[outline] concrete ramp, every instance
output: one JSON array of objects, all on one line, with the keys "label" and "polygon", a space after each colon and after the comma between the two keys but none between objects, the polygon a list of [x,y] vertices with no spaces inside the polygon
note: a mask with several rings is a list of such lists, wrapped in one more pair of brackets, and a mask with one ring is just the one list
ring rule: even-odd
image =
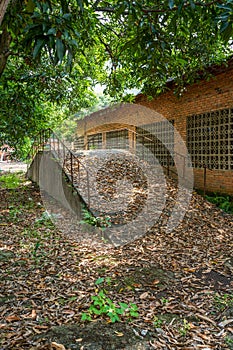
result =
[{"label": "concrete ramp", "polygon": [[72,184],[69,178],[63,169],[57,158],[55,153],[52,151],[38,151],[29,167],[27,171],[27,177],[31,180],[39,185],[43,200],[46,196],[46,204],[49,197],[55,201],[55,206],[60,206],[67,210],[71,211],[76,218],[80,220],[82,217],[82,205],[84,204],[83,200],[79,194],[76,189]]},{"label": "concrete ramp", "polygon": [[[166,206],[169,195],[169,182],[165,175],[163,166],[155,158],[153,164],[146,162],[130,151],[117,149],[88,150],[75,153],[67,148],[63,142],[53,136],[42,138],[43,143],[39,142],[39,149],[35,148],[34,157],[28,170],[28,177],[39,184],[45,205],[52,214],[62,231],[72,235],[77,239],[86,239],[83,234],[86,229],[83,225],[83,208],[85,208],[85,216],[93,225],[89,238],[93,243],[95,238],[104,238],[114,246],[124,245],[143,236],[159,221]],[[170,192],[175,196],[173,209],[169,211],[165,228],[169,234],[183,218],[191,196],[190,190],[178,185],[178,189],[174,187]]]}]

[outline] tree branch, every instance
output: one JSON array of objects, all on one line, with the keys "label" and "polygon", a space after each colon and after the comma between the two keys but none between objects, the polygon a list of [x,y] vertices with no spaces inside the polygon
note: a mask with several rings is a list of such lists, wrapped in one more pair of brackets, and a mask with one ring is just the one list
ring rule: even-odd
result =
[{"label": "tree branch", "polygon": [[[180,7],[176,6],[172,8],[162,9],[156,9],[142,8],[142,12],[147,13],[164,13],[168,11],[170,11],[169,12],[178,10],[178,8]],[[212,2],[206,3],[198,2],[194,3],[195,6],[204,7],[210,7],[211,5],[218,4],[222,4],[223,2],[223,0],[213,0]],[[96,6],[95,11],[102,12],[114,13],[115,12],[115,8],[111,7],[97,7]],[[185,8],[190,7],[191,5],[190,3],[186,3],[182,6]],[[126,15],[130,12],[126,11],[121,14],[124,14]],[[95,1],[98,3],[101,1]]]},{"label": "tree branch", "polygon": [[93,8],[96,9],[101,0],[97,0],[93,5]]},{"label": "tree branch", "polygon": [[10,0],[0,0],[0,26],[2,22],[6,12],[8,6],[10,2]]}]

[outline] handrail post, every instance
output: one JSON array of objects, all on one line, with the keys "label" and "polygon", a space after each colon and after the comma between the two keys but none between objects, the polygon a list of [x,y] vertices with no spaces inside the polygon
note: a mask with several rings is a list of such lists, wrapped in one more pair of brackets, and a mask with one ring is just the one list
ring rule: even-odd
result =
[{"label": "handrail post", "polygon": [[183,158],[183,178],[185,178],[185,177],[186,173],[185,175],[186,169],[186,159],[184,155]]},{"label": "handrail post", "polygon": [[63,165],[65,162],[66,155],[65,152],[65,147],[63,147]]},{"label": "handrail post", "polygon": [[78,187],[80,184],[80,162],[78,158],[78,163],[77,161],[78,165],[77,169],[78,179]]},{"label": "handrail post", "polygon": [[70,166],[71,178],[72,186],[74,182],[73,179],[73,155],[71,151],[70,154]]}]

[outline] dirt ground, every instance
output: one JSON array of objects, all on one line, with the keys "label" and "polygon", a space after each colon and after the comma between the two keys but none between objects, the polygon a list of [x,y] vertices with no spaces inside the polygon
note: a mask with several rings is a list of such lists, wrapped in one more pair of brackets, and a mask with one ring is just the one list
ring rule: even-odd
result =
[{"label": "dirt ground", "polygon": [[0,175],[2,171],[3,172],[17,172],[21,171],[26,172],[27,168],[27,164],[23,162],[3,161],[1,162],[0,163]]},{"label": "dirt ground", "polygon": [[[169,214],[169,207],[163,217],[146,235],[135,241],[118,248],[107,245],[91,245],[86,241],[80,242],[62,232],[46,217],[39,189],[36,185],[22,179],[21,186],[11,190],[0,187],[0,341],[0,350],[164,350],[216,350],[233,349],[233,216],[224,213],[195,193],[182,223],[169,235],[165,232],[163,222]],[[106,296],[104,300],[106,305],[110,299],[118,309],[121,303],[137,305],[139,315],[131,317],[127,312],[120,315],[120,322],[112,323],[107,313],[91,313],[91,321],[82,321],[82,313],[88,313],[95,300],[103,289]],[[102,284],[95,283],[99,278],[104,279]],[[174,192],[172,183],[169,191]]]}]

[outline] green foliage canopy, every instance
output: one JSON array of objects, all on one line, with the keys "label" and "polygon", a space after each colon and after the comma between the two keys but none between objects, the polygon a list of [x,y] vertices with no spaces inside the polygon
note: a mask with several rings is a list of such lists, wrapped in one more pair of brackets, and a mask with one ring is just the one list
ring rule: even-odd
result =
[{"label": "green foliage canopy", "polygon": [[138,88],[150,95],[164,90],[167,80],[172,79],[180,92],[186,83],[191,83],[198,78],[199,73],[214,63],[221,63],[227,60],[231,52],[233,29],[233,0],[205,0],[201,1],[187,0],[140,1],[118,0],[42,0],[13,0],[7,9],[0,28],[0,99],[1,135],[17,142],[25,136],[30,138],[38,129],[56,124],[58,119],[93,104],[92,86],[99,82],[106,86],[106,92],[113,96],[120,96],[128,88]]},{"label": "green foliage canopy", "polygon": [[8,9],[2,25],[2,37],[4,29],[11,35],[11,41],[6,56],[17,54],[29,62],[33,59],[40,61],[46,56],[54,66],[65,62],[68,70],[72,68],[74,63],[86,62],[86,73],[91,79],[96,78],[96,68],[103,73],[97,78],[108,85],[109,91],[113,92],[137,85],[145,89],[149,86],[163,86],[168,78],[173,78],[179,86],[184,81],[188,82],[193,80],[193,73],[217,61],[221,61],[229,55],[231,40],[233,32],[233,0],[224,1],[220,0],[209,1],[177,0],[149,1],[111,0],[107,1],[73,0],[43,1],[31,0],[23,1],[15,0]]}]

